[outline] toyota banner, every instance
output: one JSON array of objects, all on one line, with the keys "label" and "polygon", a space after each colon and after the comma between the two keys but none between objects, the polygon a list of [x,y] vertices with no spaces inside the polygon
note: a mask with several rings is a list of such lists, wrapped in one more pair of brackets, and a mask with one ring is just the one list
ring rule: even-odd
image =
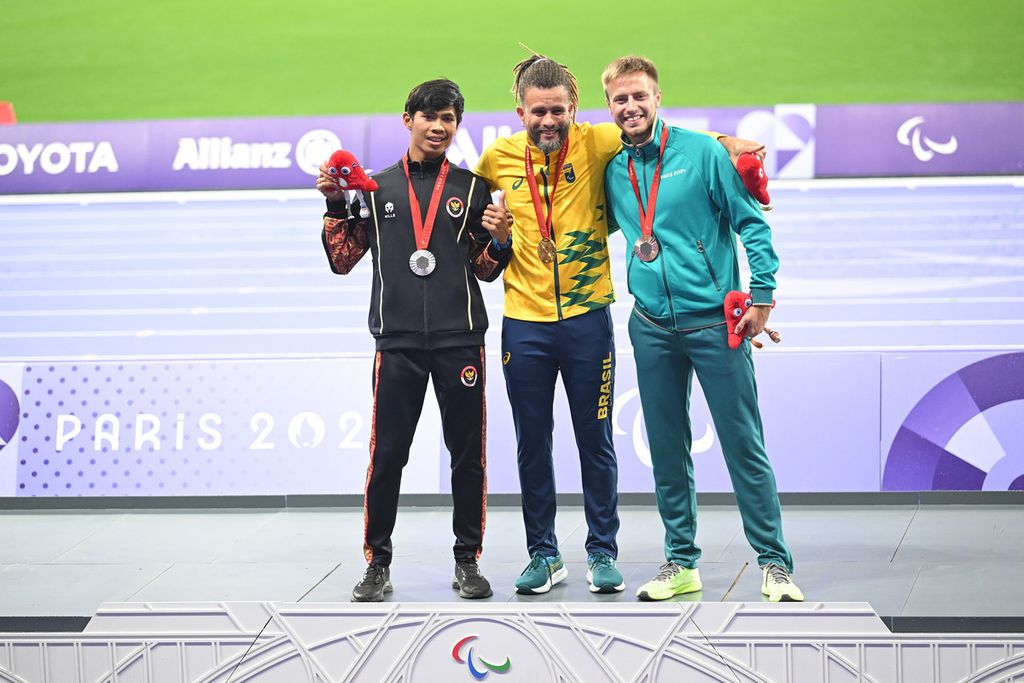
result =
[{"label": "toyota banner", "polygon": [[[371,171],[394,163],[407,146],[408,134],[397,115],[145,121],[94,123],[27,124],[0,127],[0,194],[221,189],[310,188],[319,164],[336,148],[350,149]],[[1008,103],[867,105],[784,104],[761,108],[663,109],[660,114],[670,123],[694,129],[715,131],[764,142],[767,147],[766,169],[772,178],[1024,174],[1024,102]],[[449,152],[450,160],[471,168],[490,141],[521,129],[517,116],[511,112],[467,114]],[[581,111],[577,120],[608,121],[606,110]]]}]

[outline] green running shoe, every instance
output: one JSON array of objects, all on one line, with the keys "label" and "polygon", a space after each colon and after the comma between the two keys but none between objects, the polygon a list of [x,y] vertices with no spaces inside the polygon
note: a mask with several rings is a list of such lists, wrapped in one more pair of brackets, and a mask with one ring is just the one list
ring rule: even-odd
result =
[{"label": "green running shoe", "polygon": [[616,566],[615,559],[606,553],[599,552],[588,555],[588,566],[587,577],[590,591],[596,593],[610,593],[623,591],[625,587],[624,579]]},{"label": "green running shoe", "polygon": [[660,567],[658,574],[650,581],[640,586],[637,590],[637,598],[647,601],[665,600],[676,595],[701,591],[702,585],[698,570],[686,568],[669,561]]},{"label": "green running shoe", "polygon": [[763,575],[762,588],[763,595],[767,596],[770,602],[802,602],[804,598],[803,593],[792,580],[788,571],[785,567],[771,563],[761,567]]},{"label": "green running shoe", "polygon": [[530,563],[515,582],[516,592],[522,594],[540,594],[548,592],[552,586],[564,580],[568,573],[559,552],[552,556],[545,556],[540,553],[535,553],[532,558]]}]

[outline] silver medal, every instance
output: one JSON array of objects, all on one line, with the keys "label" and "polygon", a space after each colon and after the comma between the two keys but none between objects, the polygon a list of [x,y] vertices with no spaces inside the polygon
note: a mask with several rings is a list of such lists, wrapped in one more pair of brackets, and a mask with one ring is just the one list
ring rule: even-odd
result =
[{"label": "silver medal", "polygon": [[429,250],[423,249],[419,249],[412,254],[409,260],[409,265],[412,272],[418,276],[424,277],[430,274],[434,271],[436,264],[436,258]]}]

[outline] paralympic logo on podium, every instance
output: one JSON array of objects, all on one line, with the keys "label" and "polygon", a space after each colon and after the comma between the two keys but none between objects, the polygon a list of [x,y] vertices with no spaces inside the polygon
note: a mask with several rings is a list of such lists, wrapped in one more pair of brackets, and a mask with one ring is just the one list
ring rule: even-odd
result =
[{"label": "paralympic logo on podium", "polygon": [[474,665],[473,648],[469,648],[467,656],[463,659],[461,655],[462,648],[469,642],[478,638],[475,634],[464,638],[457,642],[452,650],[452,658],[460,664],[466,664],[471,675],[477,680],[483,680],[491,672],[503,674],[509,671],[511,667],[511,660],[506,656],[505,662],[499,665],[492,664],[482,658],[478,658],[480,662],[485,668],[480,670]]}]

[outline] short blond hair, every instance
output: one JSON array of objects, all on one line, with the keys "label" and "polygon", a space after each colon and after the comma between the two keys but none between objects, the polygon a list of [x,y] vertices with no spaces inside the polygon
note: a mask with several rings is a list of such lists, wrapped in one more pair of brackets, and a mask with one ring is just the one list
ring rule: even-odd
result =
[{"label": "short blond hair", "polygon": [[657,69],[652,61],[644,57],[635,55],[628,55],[616,59],[607,66],[602,74],[602,83],[607,100],[608,93],[607,89],[610,82],[627,74],[638,72],[646,74],[658,87],[658,74]]}]

